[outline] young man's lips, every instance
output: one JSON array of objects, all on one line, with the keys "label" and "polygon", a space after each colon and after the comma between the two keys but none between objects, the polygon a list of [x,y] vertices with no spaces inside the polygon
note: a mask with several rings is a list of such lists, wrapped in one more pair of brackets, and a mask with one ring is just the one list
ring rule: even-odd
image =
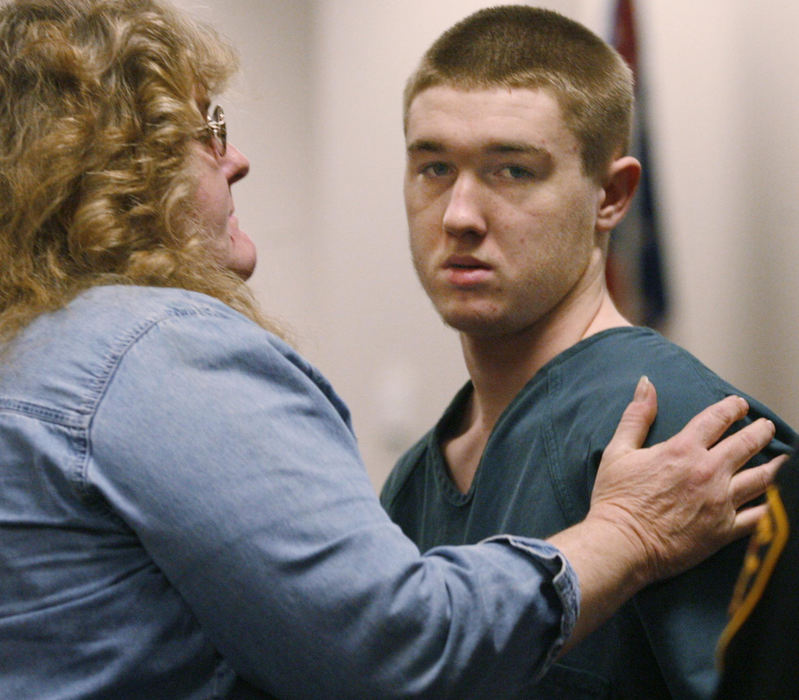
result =
[{"label": "young man's lips", "polygon": [[491,269],[490,265],[470,256],[452,256],[446,260],[443,267],[448,280],[452,283],[458,286],[472,286],[481,283],[490,275]]},{"label": "young man's lips", "polygon": [[444,266],[446,268],[490,269],[490,265],[478,259],[471,256],[457,255],[453,255],[446,259]]}]

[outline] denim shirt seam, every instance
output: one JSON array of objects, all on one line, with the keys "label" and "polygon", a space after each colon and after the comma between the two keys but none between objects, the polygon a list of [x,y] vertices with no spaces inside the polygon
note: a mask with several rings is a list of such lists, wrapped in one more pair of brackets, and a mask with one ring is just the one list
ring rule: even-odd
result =
[{"label": "denim shirt seam", "polygon": [[77,438],[74,479],[76,488],[85,497],[92,493],[88,475],[92,443],[91,434],[94,419],[108,387],[127,353],[152,330],[162,323],[173,319],[206,316],[211,317],[223,315],[209,304],[198,303],[180,307],[169,306],[141,320],[131,327],[124,330],[112,340],[100,358],[99,369],[91,378],[85,398],[80,404],[77,412],[86,416],[81,435]]}]

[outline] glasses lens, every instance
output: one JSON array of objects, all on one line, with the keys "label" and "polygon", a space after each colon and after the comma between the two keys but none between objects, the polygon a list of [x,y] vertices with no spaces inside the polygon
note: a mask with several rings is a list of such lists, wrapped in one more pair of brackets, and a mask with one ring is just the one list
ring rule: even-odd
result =
[{"label": "glasses lens", "polygon": [[209,120],[209,125],[212,131],[215,149],[220,156],[224,156],[226,152],[226,137],[227,137],[224,111],[218,104],[214,109]]}]

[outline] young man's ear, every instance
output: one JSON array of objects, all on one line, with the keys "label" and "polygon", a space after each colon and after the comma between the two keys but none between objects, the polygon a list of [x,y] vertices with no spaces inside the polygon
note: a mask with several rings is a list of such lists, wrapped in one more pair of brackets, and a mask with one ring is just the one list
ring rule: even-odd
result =
[{"label": "young man's ear", "polygon": [[641,166],[638,160],[631,156],[623,156],[612,161],[607,172],[603,188],[604,196],[598,207],[596,229],[600,232],[608,232],[620,223],[629,208],[633,196],[639,183],[641,174]]}]

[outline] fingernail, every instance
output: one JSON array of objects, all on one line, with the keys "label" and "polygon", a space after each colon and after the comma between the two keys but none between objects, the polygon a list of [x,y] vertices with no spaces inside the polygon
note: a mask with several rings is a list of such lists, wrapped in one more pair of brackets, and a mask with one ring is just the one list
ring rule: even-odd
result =
[{"label": "fingernail", "polygon": [[633,400],[638,402],[643,401],[647,398],[650,388],[651,384],[648,379],[645,375],[640,378],[635,390],[634,396]]}]

